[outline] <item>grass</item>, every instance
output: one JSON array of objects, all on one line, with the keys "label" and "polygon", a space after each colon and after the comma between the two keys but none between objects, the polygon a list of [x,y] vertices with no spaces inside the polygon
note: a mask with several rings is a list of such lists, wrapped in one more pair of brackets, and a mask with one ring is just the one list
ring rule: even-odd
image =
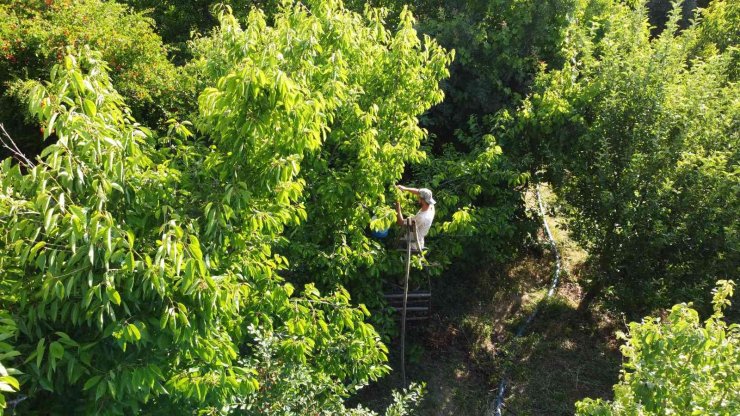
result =
[{"label": "grass", "polygon": [[[510,371],[510,389],[506,401],[505,413],[517,415],[573,415],[575,402],[586,397],[610,398],[612,385],[617,382],[620,357],[614,334],[618,327],[614,318],[601,310],[587,318],[575,312],[583,292],[578,283],[589,272],[588,254],[569,237],[566,222],[557,215],[557,203],[555,195],[546,187],[542,187],[541,195],[547,208],[547,220],[561,256],[562,262],[561,282],[555,294],[541,305],[538,315],[522,338],[514,340],[511,344],[509,358],[504,364]],[[540,291],[532,293],[531,301],[524,305],[520,315],[526,316],[544,296],[544,286]],[[534,206],[534,197],[530,194],[529,206]]]},{"label": "grass", "polygon": [[611,386],[617,382],[620,360],[613,337],[612,324],[608,322],[586,322],[577,314],[567,298],[559,295],[543,305],[539,315],[526,335],[515,342],[511,362],[507,363],[510,369],[510,390],[506,402],[507,408],[514,415],[573,414],[575,402],[586,397],[600,397],[607,398],[611,396]]},{"label": "grass", "polygon": [[[588,272],[588,254],[569,238],[566,225],[557,215],[556,210],[551,209],[547,217],[563,259],[563,272],[560,285],[554,295],[540,306],[539,313],[522,338],[515,338],[514,333],[547,292],[553,273],[553,258],[545,244],[532,248],[510,264],[489,266],[483,270],[469,271],[463,266],[453,267],[442,277],[433,281],[433,303],[434,313],[429,323],[412,327],[407,336],[407,377],[411,380],[427,382],[427,394],[417,414],[424,415],[485,415],[505,368],[510,379],[504,415],[573,415],[576,401],[586,397],[611,398],[611,385],[617,383],[620,358],[614,332],[620,328],[617,320],[602,311],[586,317],[575,312],[582,293],[578,283]],[[362,393],[359,400],[372,408],[382,409],[391,389],[401,387],[400,373],[396,371]],[[555,207],[555,196],[547,189],[542,189],[542,195],[548,207]],[[398,368],[398,345],[391,345],[391,366]],[[528,193],[527,202],[531,210],[537,206],[533,193]]]}]

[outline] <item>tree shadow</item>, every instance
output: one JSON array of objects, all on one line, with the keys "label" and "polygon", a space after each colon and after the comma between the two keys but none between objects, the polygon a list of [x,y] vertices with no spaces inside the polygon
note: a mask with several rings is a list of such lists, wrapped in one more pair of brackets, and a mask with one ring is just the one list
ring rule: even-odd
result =
[{"label": "tree shadow", "polygon": [[541,305],[540,312],[527,334],[513,342],[505,365],[510,376],[510,388],[506,402],[507,414],[524,415],[567,415],[574,415],[576,402],[586,397],[607,399],[612,397],[612,387],[618,380],[620,364],[618,345],[613,335],[617,325],[605,317],[586,319],[570,304],[558,297]]}]

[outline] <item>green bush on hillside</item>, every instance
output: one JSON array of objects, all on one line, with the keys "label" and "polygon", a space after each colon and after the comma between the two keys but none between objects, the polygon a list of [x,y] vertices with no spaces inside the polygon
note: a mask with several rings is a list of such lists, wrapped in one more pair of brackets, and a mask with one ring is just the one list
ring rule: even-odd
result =
[{"label": "green bush on hillside", "polygon": [[629,335],[618,334],[626,343],[621,349],[625,359],[620,383],[614,386],[615,397],[613,401],[586,399],[577,403],[577,416],[657,415],[675,414],[680,415],[703,415],[707,414],[732,415],[740,413],[740,325],[724,323],[723,311],[730,303],[734,285],[733,281],[719,281],[713,297],[714,313],[705,322],[700,322],[699,313],[688,304],[678,304],[673,307],[665,320],[649,317],[638,323],[634,322],[629,325]]}]

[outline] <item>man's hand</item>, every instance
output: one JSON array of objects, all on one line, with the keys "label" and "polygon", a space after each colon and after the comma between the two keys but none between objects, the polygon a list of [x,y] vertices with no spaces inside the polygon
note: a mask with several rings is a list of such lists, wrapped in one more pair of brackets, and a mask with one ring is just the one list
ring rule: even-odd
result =
[{"label": "man's hand", "polygon": [[396,201],[395,204],[396,211],[399,213],[401,212],[401,206],[399,201]]},{"label": "man's hand", "polygon": [[395,186],[397,187],[396,188],[401,191],[407,191],[405,190],[409,189],[404,186],[399,184]]}]

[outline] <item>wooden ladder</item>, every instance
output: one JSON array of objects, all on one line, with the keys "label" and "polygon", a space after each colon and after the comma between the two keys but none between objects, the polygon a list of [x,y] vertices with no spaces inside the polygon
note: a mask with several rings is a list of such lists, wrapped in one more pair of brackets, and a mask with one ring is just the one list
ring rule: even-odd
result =
[{"label": "wooden ladder", "polygon": [[[431,290],[427,291],[409,291],[407,295],[406,310],[406,321],[421,321],[429,319],[431,315]],[[398,321],[402,318],[403,304],[404,293],[385,293],[384,297],[389,306],[395,311],[395,316]]]},{"label": "wooden ladder", "polygon": [[403,291],[385,294],[384,297],[397,314],[396,316],[400,319],[401,328],[400,333],[401,367],[403,387],[407,386],[406,380],[405,357],[405,347],[406,327],[407,321],[421,321],[429,318],[431,307],[431,285],[428,291],[415,291],[409,292],[409,279],[412,253],[421,253],[421,250],[413,250],[411,246],[412,242],[418,242],[419,240],[415,224],[412,220],[407,218],[405,221],[406,229],[406,246],[404,251],[406,252],[405,273],[403,284]]}]

